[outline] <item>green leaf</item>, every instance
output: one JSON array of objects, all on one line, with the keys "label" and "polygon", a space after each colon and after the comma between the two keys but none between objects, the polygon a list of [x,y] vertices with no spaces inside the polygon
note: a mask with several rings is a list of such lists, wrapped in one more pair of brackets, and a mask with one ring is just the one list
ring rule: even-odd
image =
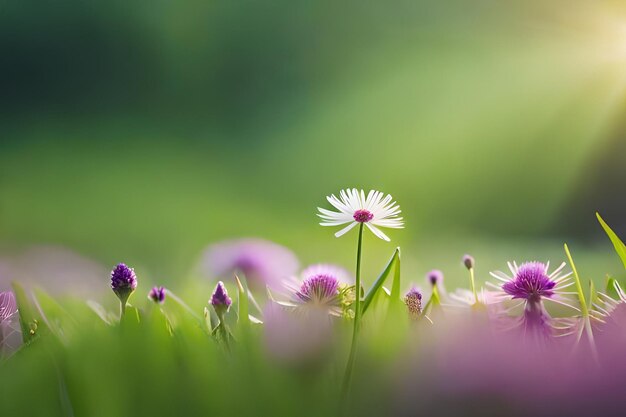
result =
[{"label": "green leaf", "polygon": [[248,329],[250,325],[249,312],[249,299],[247,283],[244,277],[242,282],[239,277],[235,275],[235,277],[238,289],[238,328],[244,329]]},{"label": "green leaf", "polygon": [[205,330],[205,317],[201,317],[188,305],[178,296],[168,289],[168,301],[163,307],[168,314],[168,318],[172,327],[176,327],[175,324],[186,322],[188,318],[193,318],[195,322],[201,329]]},{"label": "green leaf", "polygon": [[581,305],[581,312],[583,317],[586,318],[590,315],[587,306],[587,305],[583,291],[581,281],[579,276],[575,265],[567,244],[564,244],[564,248],[571,267],[573,272],[575,284],[580,305]]},{"label": "green leaf", "polygon": [[438,287],[437,285],[433,286],[433,290],[430,298],[426,305],[424,306],[422,315],[428,316],[432,312],[433,308],[435,308],[441,305],[441,300]]},{"label": "green leaf", "polygon": [[401,279],[400,275],[401,269],[401,265],[400,250],[398,247],[396,250],[398,254],[397,259],[394,270],[391,292],[391,297],[392,303],[398,303],[401,297],[400,293],[401,289]]},{"label": "green leaf", "polygon": [[394,269],[394,280],[392,288],[392,297],[394,294],[394,288],[399,300],[400,284],[400,248],[396,248],[388,264],[370,289],[362,303],[362,314],[365,313],[378,293],[382,288],[385,281],[391,273]]},{"label": "green leaf", "polygon": [[117,316],[111,312],[107,311],[102,305],[97,302],[93,300],[86,300],[86,304],[102,321],[108,325],[111,325],[116,322]]},{"label": "green leaf", "polygon": [[611,277],[607,277],[606,289],[606,293],[612,298],[616,300],[620,300],[620,296],[618,292],[618,288],[620,288],[620,286],[618,282],[615,278]]},{"label": "green leaf", "polygon": [[18,282],[13,282],[12,285],[13,291],[15,296],[19,314],[20,325],[22,330],[22,337],[25,344],[33,340],[44,325],[40,321],[38,316],[33,308],[23,287]]},{"label": "green leaf", "polygon": [[74,334],[78,325],[71,315],[54,299],[41,288],[34,288],[32,295],[33,303],[42,320],[54,335],[62,342],[67,343],[70,336]]},{"label": "green leaf", "polygon": [[596,213],[598,220],[614,246],[615,250],[622,261],[622,262],[626,269],[626,246],[615,233],[602,218],[599,213]]},{"label": "green leaf", "polygon": [[599,302],[597,291],[595,288],[595,284],[591,279],[589,282],[589,295],[590,305],[592,305]]},{"label": "green leaf", "polygon": [[150,326],[151,330],[154,335],[171,337],[173,334],[173,330],[170,322],[167,316],[161,308],[160,308],[156,304],[149,306],[146,323]]},{"label": "green leaf", "polygon": [[125,329],[134,329],[138,328],[141,322],[141,317],[140,312],[137,308],[127,304],[125,314],[121,317],[120,326]]}]

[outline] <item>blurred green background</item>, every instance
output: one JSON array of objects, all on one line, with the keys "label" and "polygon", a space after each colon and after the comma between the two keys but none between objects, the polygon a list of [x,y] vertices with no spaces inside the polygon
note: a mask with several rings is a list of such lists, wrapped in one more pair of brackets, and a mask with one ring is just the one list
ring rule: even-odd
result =
[{"label": "blurred green background", "polygon": [[152,279],[172,285],[191,273],[204,245],[225,238],[257,235],[293,248],[303,262],[333,261],[352,268],[355,235],[335,240],[330,229],[317,226],[316,206],[327,206],[324,197],[346,187],[374,188],[393,194],[403,209],[407,229],[390,233],[392,244],[366,239],[365,266],[369,281],[398,244],[403,248],[405,271],[419,283],[427,270],[437,267],[464,279],[459,257],[467,251],[477,257],[479,276],[511,259],[563,259],[562,241],[569,240],[583,272],[598,279],[621,268],[593,215],[597,209],[622,237],[626,235],[626,139],[626,5],[621,1],[411,1],[185,1],[1,1],[0,8],[0,250],[9,259],[34,244],[62,245],[108,266],[121,260],[136,266]]}]

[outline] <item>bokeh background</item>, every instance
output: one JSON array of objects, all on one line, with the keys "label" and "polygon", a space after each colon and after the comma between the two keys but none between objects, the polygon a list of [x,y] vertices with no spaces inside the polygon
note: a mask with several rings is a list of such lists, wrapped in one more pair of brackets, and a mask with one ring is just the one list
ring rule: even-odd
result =
[{"label": "bokeh background", "polygon": [[[439,267],[453,280],[465,279],[459,259],[466,251],[476,256],[479,276],[511,259],[563,259],[562,244],[568,240],[584,276],[598,280],[622,269],[593,214],[597,209],[623,238],[626,234],[626,116],[626,4],[622,1],[545,0],[393,1],[167,1],[1,0],[0,15],[0,263],[28,265],[33,253],[44,259],[72,259],[53,255],[68,249],[103,268],[102,287],[107,285],[106,269],[120,260],[135,266],[149,280],[175,286],[193,274],[203,248],[212,241],[243,236],[264,237],[294,249],[304,264],[328,260],[352,268],[355,234],[335,240],[330,229],[317,226],[316,206],[326,206],[325,196],[346,187],[376,188],[392,194],[403,208],[407,229],[391,232],[392,244],[366,238],[364,268],[370,281],[397,245],[402,246],[404,276],[419,283],[427,270]],[[14,265],[2,279],[16,278]],[[66,261],[56,261],[62,277]],[[45,281],[46,268],[34,271]]]}]

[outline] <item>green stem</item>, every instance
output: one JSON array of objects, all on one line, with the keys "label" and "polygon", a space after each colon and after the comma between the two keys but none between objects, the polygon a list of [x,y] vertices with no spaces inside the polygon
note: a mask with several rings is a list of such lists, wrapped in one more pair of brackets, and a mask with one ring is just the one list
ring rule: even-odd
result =
[{"label": "green stem", "polygon": [[120,301],[120,322],[121,322],[125,314],[126,310],[126,300],[122,301]]},{"label": "green stem", "polygon": [[360,328],[361,310],[361,280],[360,276],[362,249],[362,239],[364,223],[360,223],[357,248],[356,273],[355,291],[356,293],[355,299],[354,320],[353,332],[350,351],[344,378],[342,389],[342,411],[345,406],[351,383],[351,382],[355,359],[358,334]]},{"label": "green stem", "polygon": [[478,302],[478,298],[476,289],[475,284],[474,268],[472,267],[473,268],[469,268],[470,276],[470,282],[471,288],[475,301],[476,305]]}]

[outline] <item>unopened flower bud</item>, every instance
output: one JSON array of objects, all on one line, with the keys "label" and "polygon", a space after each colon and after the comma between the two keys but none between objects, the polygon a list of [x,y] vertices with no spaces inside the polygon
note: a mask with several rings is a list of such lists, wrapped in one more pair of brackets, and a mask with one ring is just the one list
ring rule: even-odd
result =
[{"label": "unopened flower bud", "polygon": [[428,280],[433,286],[439,284],[443,283],[444,276],[443,272],[439,270],[433,270],[429,272],[428,272],[427,276]]},{"label": "unopened flower bud", "polygon": [[220,319],[229,309],[232,303],[232,301],[228,294],[223,282],[219,281],[213,293],[209,302],[213,307],[215,311]]},{"label": "unopened flower bud", "polygon": [[123,263],[119,263],[111,273],[111,287],[113,291],[124,304],[128,298],[137,286],[137,279],[134,270]]},{"label": "unopened flower bud", "polygon": [[153,287],[150,291],[147,297],[156,303],[161,304],[165,301],[166,294],[166,291],[164,287]]}]

